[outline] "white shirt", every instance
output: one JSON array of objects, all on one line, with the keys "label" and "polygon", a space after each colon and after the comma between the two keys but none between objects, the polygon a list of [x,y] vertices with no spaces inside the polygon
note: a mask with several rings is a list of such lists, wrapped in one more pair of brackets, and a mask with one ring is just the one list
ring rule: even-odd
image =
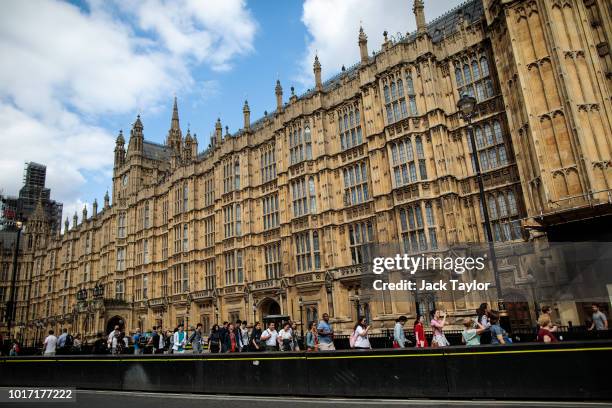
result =
[{"label": "white shirt", "polygon": [[369,340],[366,336],[362,336],[362,335],[365,331],[365,329],[361,326],[357,326],[356,331],[357,336],[355,342],[355,347],[364,348],[371,348],[371,346]]},{"label": "white shirt", "polygon": [[269,335],[271,336],[266,340],[265,341],[267,346],[276,346],[277,344],[278,332],[275,330],[271,331],[267,328],[262,334],[263,338]]},{"label": "white shirt", "polygon": [[107,341],[111,348],[116,348],[117,346],[117,339],[115,335],[116,333],[117,332],[113,331],[109,334],[108,339],[108,341]]},{"label": "white shirt", "polygon": [[290,328],[287,330],[281,329],[278,335],[282,340],[291,340],[292,338],[292,329]]},{"label": "white shirt", "polygon": [[50,335],[46,337],[45,342],[45,353],[49,353],[57,351],[56,350],[58,339],[55,335]]},{"label": "white shirt", "polygon": [[249,338],[249,336],[248,329],[245,327],[241,329],[241,339],[242,345],[243,347],[248,346]]}]

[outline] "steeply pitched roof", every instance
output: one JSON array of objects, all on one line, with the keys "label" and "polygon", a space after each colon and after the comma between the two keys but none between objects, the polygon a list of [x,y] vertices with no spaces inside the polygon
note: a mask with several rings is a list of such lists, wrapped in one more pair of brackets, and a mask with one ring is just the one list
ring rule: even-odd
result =
[{"label": "steeply pitched roof", "polygon": [[169,160],[171,153],[171,149],[167,146],[148,141],[143,141],[143,152],[145,157],[149,159],[161,161],[164,160]]}]

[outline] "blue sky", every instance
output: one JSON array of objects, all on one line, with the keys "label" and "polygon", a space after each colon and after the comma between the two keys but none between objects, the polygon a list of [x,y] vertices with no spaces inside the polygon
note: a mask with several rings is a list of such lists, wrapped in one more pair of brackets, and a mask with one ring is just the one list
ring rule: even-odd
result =
[{"label": "blue sky", "polygon": [[[370,53],[380,48],[383,31],[407,33],[415,29],[411,0],[290,0],[286,1],[202,0],[90,0],[66,2],[56,0],[4,1],[0,18],[0,55],[4,56],[0,70],[0,134],[4,154],[0,162],[0,190],[15,195],[20,187],[24,161],[37,161],[48,166],[47,185],[52,188],[52,197],[64,202],[64,219],[92,202],[95,197],[100,201],[111,183],[114,140],[120,128],[127,134],[137,114],[141,113],[146,139],[163,143],[169,126],[173,95],[178,96],[181,127],[197,133],[201,151],[207,145],[217,117],[234,133],[242,124],[242,108],[245,98],[249,101],[252,121],[275,108],[274,82],[280,78],[287,101],[292,85],[298,94],[313,86],[312,63],[316,52],[322,62],[324,79],[337,73],[343,65],[350,66],[358,60],[357,34],[360,23],[367,34]],[[425,0],[425,8],[428,21],[460,4],[460,0]]]}]

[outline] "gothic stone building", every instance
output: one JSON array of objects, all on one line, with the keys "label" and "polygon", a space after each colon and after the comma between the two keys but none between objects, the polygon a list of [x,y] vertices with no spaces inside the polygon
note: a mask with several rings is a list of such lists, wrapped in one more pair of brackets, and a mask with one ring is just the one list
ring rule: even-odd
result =
[{"label": "gothic stone building", "polygon": [[[240,318],[251,321],[280,313],[305,322],[329,313],[338,331],[347,332],[358,312],[368,316],[376,329],[391,327],[397,315],[415,316],[415,300],[400,301],[395,294],[382,292],[379,299],[363,295],[360,286],[372,243],[401,243],[406,250],[436,253],[458,243],[486,242],[466,124],[455,106],[461,94],[469,93],[479,100],[473,124],[495,239],[499,248],[501,281],[508,292],[529,283],[525,261],[510,255],[513,243],[532,242],[542,251],[547,247],[549,230],[562,223],[606,214],[610,211],[612,102],[611,9],[607,0],[471,0],[426,25],[422,0],[413,2],[418,31],[393,37],[385,33],[380,52],[368,53],[368,37],[361,29],[354,45],[360,47],[360,62],[323,83],[320,62],[314,59],[314,88],[285,102],[280,82],[276,84],[277,109],[252,124],[248,103],[244,103],[244,127],[230,135],[217,120],[210,146],[201,153],[195,133],[182,134],[176,100],[165,144],[146,142],[140,117],[134,122],[126,149],[121,132],[116,143],[111,206],[108,194],[99,213],[95,202],[91,216],[85,213],[60,235],[37,240],[37,247],[21,256],[17,319],[21,335],[30,340],[52,327],[66,326],[89,337],[119,322],[129,331],[161,324],[169,329],[180,322],[210,324]],[[449,311],[451,324],[472,313],[482,300],[496,304],[495,290],[438,300],[434,293],[419,293],[422,313],[438,306]],[[585,321],[579,304],[554,303],[561,323]],[[531,325],[533,316],[517,293],[517,303],[509,305],[516,325]],[[26,229],[26,234],[46,234],[43,216]],[[554,256],[540,258],[544,268],[553,268]]]}]

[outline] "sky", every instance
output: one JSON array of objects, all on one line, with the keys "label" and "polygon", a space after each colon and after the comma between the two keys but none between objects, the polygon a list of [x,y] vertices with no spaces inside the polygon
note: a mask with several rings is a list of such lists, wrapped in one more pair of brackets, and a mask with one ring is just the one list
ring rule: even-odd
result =
[{"label": "sky", "polygon": [[[411,0],[295,0],[257,1],[235,0],[95,0],[73,1],[45,0],[4,0],[0,6],[0,127],[0,193],[16,195],[22,183],[24,162],[33,161],[47,165],[47,187],[51,188],[52,198],[64,203],[64,220],[87,206],[90,214],[94,197],[100,204],[106,191],[111,192],[113,153],[116,136],[121,128],[127,136],[137,114],[141,115],[146,139],[163,144],[170,124],[173,97],[177,96],[182,130],[197,133],[200,151],[207,147],[217,116],[232,134],[242,126],[242,105],[248,99],[252,122],[275,108],[274,88],[277,79],[281,81],[286,102],[292,85],[298,95],[314,86],[312,64],[316,53],[322,65],[323,81],[359,60],[357,37],[360,24],[367,35],[369,52],[380,50],[385,29],[391,34],[413,32],[416,27]],[[430,21],[463,2],[459,0],[425,0],[426,19]]]}]

